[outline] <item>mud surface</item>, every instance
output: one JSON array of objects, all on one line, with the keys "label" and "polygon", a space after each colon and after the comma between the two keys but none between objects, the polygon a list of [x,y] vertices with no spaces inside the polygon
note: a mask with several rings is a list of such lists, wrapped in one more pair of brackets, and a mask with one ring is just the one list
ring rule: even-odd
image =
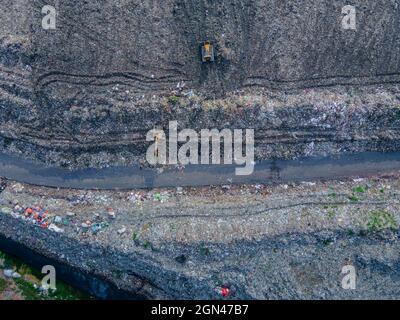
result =
[{"label": "mud surface", "polygon": [[272,185],[281,183],[323,180],[330,180],[342,178],[361,177],[365,178],[381,174],[388,174],[400,170],[400,153],[368,153],[349,154],[327,157],[311,157],[294,160],[285,160],[263,161],[255,163],[252,175],[240,176],[235,174],[237,166],[233,165],[191,165],[174,169],[158,169],[142,168],[138,166],[125,167],[119,166],[113,166],[109,168],[97,169],[92,168],[71,170],[65,168],[49,167],[30,161],[0,153],[0,175],[8,179],[40,186],[81,189],[121,190],[133,188],[176,187],[196,187],[215,185],[229,185],[252,184],[261,183],[267,185]]},{"label": "mud surface", "polygon": [[[341,11],[344,1],[267,1],[261,0],[209,1],[169,0],[162,3],[137,1],[60,1],[55,4],[58,13],[56,30],[43,30],[41,26],[43,1],[5,0],[0,6],[0,50],[0,149],[11,154],[17,154],[49,164],[71,168],[100,167],[143,163],[147,145],[144,135],[153,128],[167,128],[170,120],[178,120],[180,128],[203,129],[207,128],[256,129],[256,159],[291,159],[306,156],[323,156],[349,152],[381,151],[399,151],[399,89],[397,76],[399,71],[398,6],[393,1],[356,1],[358,25],[357,31],[341,29]],[[217,57],[215,64],[202,64],[198,56],[198,44],[207,38],[215,42]]]},{"label": "mud surface", "polygon": [[[104,92],[104,87],[118,84],[123,88],[141,93],[173,89],[178,82],[185,82],[188,86],[221,94],[247,86],[271,87],[280,89],[350,83],[378,83],[398,81],[400,70],[399,60],[400,48],[398,3],[388,0],[378,2],[358,0],[352,3],[358,10],[356,31],[342,29],[342,8],[349,3],[343,0],[272,1],[262,0],[225,0],[219,1],[167,0],[162,3],[130,0],[88,2],[83,0],[57,2],[55,6],[58,11],[57,29],[52,32],[41,29],[41,9],[45,2],[41,0],[31,1],[20,0],[19,3],[29,4],[26,12],[31,23],[29,36],[35,53],[33,79],[36,89],[45,93],[45,97],[70,98],[77,97],[85,99]],[[214,42],[217,56],[215,64],[200,64],[199,44],[207,40]],[[82,85],[86,85],[86,91],[82,92]]]}]

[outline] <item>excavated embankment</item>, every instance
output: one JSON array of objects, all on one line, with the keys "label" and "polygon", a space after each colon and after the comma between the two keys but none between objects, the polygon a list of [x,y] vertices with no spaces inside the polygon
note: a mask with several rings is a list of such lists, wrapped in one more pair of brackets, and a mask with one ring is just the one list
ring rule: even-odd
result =
[{"label": "excavated embankment", "polygon": [[[151,190],[103,191],[63,190],[25,185],[11,181],[3,181],[3,191],[0,195],[0,249],[15,254],[39,267],[49,264],[56,266],[58,277],[102,298],[124,297],[157,299],[222,299],[221,288],[226,286],[230,291],[229,299],[395,299],[399,298],[400,267],[398,222],[400,218],[399,186],[400,180],[398,174],[388,178],[375,178],[354,181],[350,180],[322,183],[308,183],[274,186],[242,186]],[[51,224],[49,228],[40,227],[36,221],[24,213],[25,207],[49,211],[45,221]],[[344,266],[353,266],[357,274],[355,291],[342,288]]]},{"label": "excavated embankment", "polygon": [[[201,129],[208,128],[243,128],[256,129],[256,159],[287,159],[314,155],[321,156],[347,152],[382,151],[398,151],[400,121],[398,76],[399,70],[398,9],[392,1],[365,1],[359,6],[358,31],[341,29],[341,11],[344,1],[297,1],[291,2],[254,0],[220,1],[216,2],[171,0],[161,3],[137,1],[66,1],[53,3],[57,11],[56,30],[44,30],[41,26],[43,1],[7,1],[1,3],[0,52],[0,147],[2,151],[66,167],[103,167],[111,164],[126,165],[143,161],[146,149],[145,133],[152,128],[167,128],[169,120],[178,120],[181,128]],[[212,40],[216,49],[216,61],[212,64],[201,64],[198,52],[200,41]]]}]

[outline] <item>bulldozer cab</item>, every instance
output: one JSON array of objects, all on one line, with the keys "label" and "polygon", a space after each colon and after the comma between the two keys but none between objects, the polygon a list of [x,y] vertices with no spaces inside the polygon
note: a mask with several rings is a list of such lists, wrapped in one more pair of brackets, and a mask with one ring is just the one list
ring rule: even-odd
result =
[{"label": "bulldozer cab", "polygon": [[215,59],[214,54],[214,47],[212,43],[208,41],[207,41],[202,44],[201,48],[202,62],[214,62]]}]

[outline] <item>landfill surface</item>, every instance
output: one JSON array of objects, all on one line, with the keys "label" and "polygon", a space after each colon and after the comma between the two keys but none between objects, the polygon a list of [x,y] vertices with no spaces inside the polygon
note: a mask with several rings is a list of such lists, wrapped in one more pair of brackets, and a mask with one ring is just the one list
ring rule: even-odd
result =
[{"label": "landfill surface", "polygon": [[[305,157],[321,157],[368,152],[388,153],[400,151],[400,119],[399,8],[396,1],[355,1],[361,9],[358,32],[341,29],[341,14],[345,1],[311,0],[282,1],[278,0],[165,0],[161,2],[136,0],[56,1],[57,14],[56,31],[42,28],[42,0],[1,0],[0,8],[0,153],[67,170],[132,166],[146,167],[147,132],[154,128],[167,129],[170,121],[179,121],[179,128],[255,129],[255,160],[293,160]],[[37,186],[0,178],[0,245],[21,258],[50,262],[60,267],[66,280],[81,286],[91,296],[106,299],[118,294],[135,299],[394,299],[400,298],[399,172],[395,170],[364,178],[356,176],[340,179],[240,185],[227,182],[218,186],[115,190],[88,190]],[[1,265],[0,299],[24,298],[21,285],[35,296],[41,284],[27,285],[28,274],[15,264]],[[199,53],[203,41],[210,41],[215,49],[215,62],[203,64]],[[343,281],[348,267],[354,267],[357,276],[356,287],[348,289]]]},{"label": "landfill surface", "polygon": [[[398,227],[399,215],[399,175],[373,178],[270,186],[257,185],[151,190],[133,190],[125,192],[64,190],[26,185],[5,180],[1,195],[0,233],[53,260],[65,262],[73,268],[96,275],[113,283],[120,289],[129,292],[133,298],[166,299],[391,299],[398,298],[400,276]],[[353,265],[357,271],[357,290],[342,289],[342,268],[347,265]],[[229,297],[221,296],[224,288],[229,290]],[[104,298],[108,292],[102,292]]]}]

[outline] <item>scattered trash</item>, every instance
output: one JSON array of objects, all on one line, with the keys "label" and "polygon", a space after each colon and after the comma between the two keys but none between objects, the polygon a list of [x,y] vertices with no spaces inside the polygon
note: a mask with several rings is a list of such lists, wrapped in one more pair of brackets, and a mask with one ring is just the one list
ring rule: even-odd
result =
[{"label": "scattered trash", "polygon": [[14,184],[11,187],[11,188],[14,192],[19,193],[23,191],[24,190],[24,186],[22,184],[18,183]]},{"label": "scattered trash", "polygon": [[[65,231],[62,226],[69,226],[73,223],[71,218],[76,216],[76,212],[69,211],[65,213],[65,216],[57,215],[51,215],[48,211],[37,205],[27,207],[23,207],[17,204],[12,208],[5,206],[0,206],[0,213],[8,214],[17,219],[20,219],[56,233],[64,233]],[[109,226],[108,221],[103,221],[103,215],[96,213],[93,218],[85,221],[78,225],[74,224],[77,232],[81,231],[80,226],[86,232],[91,232],[92,234],[96,234],[103,229]],[[111,208],[107,208],[107,212],[110,217],[115,218],[115,210]]]},{"label": "scattered trash", "polygon": [[115,209],[109,208],[107,208],[107,214],[108,214],[110,218],[114,219],[116,218],[116,214],[114,210]]},{"label": "scattered trash", "polygon": [[9,209],[2,208],[1,210],[3,213],[6,212],[12,215],[14,218],[21,219],[39,226],[43,228],[48,228],[51,222],[50,216],[47,210],[45,210],[38,206],[24,208],[18,205],[16,205],[13,210],[9,208]]},{"label": "scattered trash", "polygon": [[300,183],[304,184],[302,185],[310,186],[314,186],[317,184],[314,182],[304,181]]},{"label": "scattered trash", "polygon": [[13,270],[11,269],[5,269],[3,272],[5,277],[12,278],[16,279],[21,278],[21,275]]},{"label": "scattered trash", "polygon": [[81,227],[86,230],[84,231],[88,231],[90,230],[94,235],[101,231],[103,229],[109,226],[110,225],[106,222],[95,222],[87,221],[83,223],[82,222]]},{"label": "scattered trash", "polygon": [[157,193],[153,195],[153,199],[156,201],[161,201],[162,199],[162,197],[160,193]]},{"label": "scattered trash", "polygon": [[91,230],[93,234],[97,234],[102,228],[100,224],[96,223],[95,223],[91,226]]},{"label": "scattered trash", "polygon": [[87,229],[93,224],[89,221],[87,221],[81,224],[82,229],[83,228]]},{"label": "scattered trash", "polygon": [[12,276],[14,272],[14,270],[6,269],[3,271],[4,275],[5,276],[9,278],[12,278]]},{"label": "scattered trash", "polygon": [[57,233],[62,233],[65,231],[54,224],[50,224],[48,228],[51,231],[53,231]]},{"label": "scattered trash", "polygon": [[132,193],[128,196],[128,200],[140,206],[141,205],[142,205],[144,201],[148,199],[148,196],[146,194],[140,193]]},{"label": "scattered trash", "polygon": [[181,187],[177,187],[176,190],[177,194],[183,194],[183,188]]},{"label": "scattered trash", "polygon": [[62,223],[62,218],[60,216],[56,216],[54,220],[55,223]]},{"label": "scattered trash", "polygon": [[223,298],[227,298],[231,293],[231,291],[229,287],[225,285],[223,286],[219,286],[214,289],[216,293],[220,294]]},{"label": "scattered trash", "polygon": [[122,228],[117,231],[119,235],[121,235],[125,233],[126,232],[126,228],[124,225]]},{"label": "scattered trash", "polygon": [[179,81],[176,87],[178,90],[183,90],[186,85],[183,81],[182,83],[180,82]]},{"label": "scattered trash", "polygon": [[14,211],[10,208],[8,207],[3,206],[5,207],[0,207],[0,212],[3,214],[10,214]]},{"label": "scattered trash", "polygon": [[165,202],[169,199],[169,195],[168,192],[164,192],[162,193],[157,193],[153,194],[153,200],[156,201],[161,202],[161,203]]},{"label": "scattered trash", "polygon": [[222,287],[221,289],[221,293],[222,297],[227,298],[230,294],[230,289],[227,287]]},{"label": "scattered trash", "polygon": [[194,94],[193,90],[189,90],[191,91],[185,92],[184,91],[183,96],[190,98],[189,99],[193,97],[194,95]]}]

